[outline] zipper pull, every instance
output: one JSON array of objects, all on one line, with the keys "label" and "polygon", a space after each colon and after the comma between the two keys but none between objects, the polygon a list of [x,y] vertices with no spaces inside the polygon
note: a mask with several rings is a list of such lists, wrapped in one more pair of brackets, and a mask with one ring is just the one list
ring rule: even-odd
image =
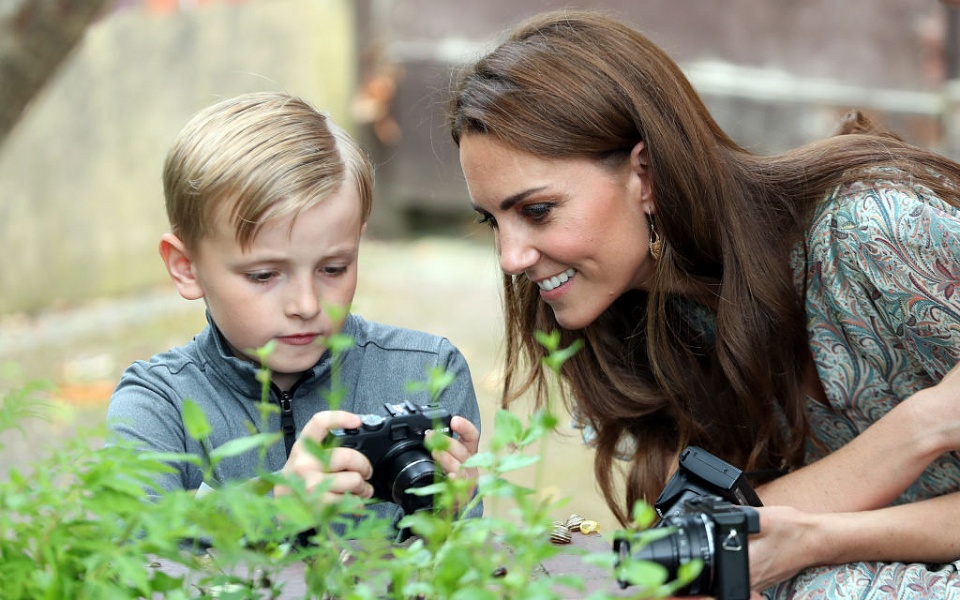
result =
[{"label": "zipper pull", "polygon": [[284,435],[286,453],[289,458],[291,450],[296,438],[296,427],[293,416],[291,397],[288,391],[282,391],[279,400],[281,411],[281,429]]}]

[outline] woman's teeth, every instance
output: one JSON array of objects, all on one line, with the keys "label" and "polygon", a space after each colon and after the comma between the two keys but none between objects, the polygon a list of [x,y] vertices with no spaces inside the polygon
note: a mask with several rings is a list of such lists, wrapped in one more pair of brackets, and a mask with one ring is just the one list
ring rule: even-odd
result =
[{"label": "woman's teeth", "polygon": [[566,282],[575,275],[576,271],[572,267],[562,273],[550,278],[537,282],[537,284],[542,290],[549,291],[554,289]]}]

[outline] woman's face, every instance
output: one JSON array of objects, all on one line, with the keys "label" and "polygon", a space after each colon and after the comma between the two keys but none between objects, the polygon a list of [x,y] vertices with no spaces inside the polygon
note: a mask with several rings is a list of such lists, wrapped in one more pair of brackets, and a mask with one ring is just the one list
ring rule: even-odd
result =
[{"label": "woman's face", "polygon": [[635,147],[629,160],[618,166],[611,167],[589,159],[545,159],[513,148],[488,135],[470,134],[460,140],[460,160],[474,208],[493,229],[502,270],[510,275],[525,276],[538,285],[541,299],[552,308],[559,324],[566,329],[580,329],[590,324],[621,295],[630,289],[643,288],[653,273],[654,263],[649,257],[649,234],[647,214],[654,210],[646,167],[646,156],[642,142]]}]

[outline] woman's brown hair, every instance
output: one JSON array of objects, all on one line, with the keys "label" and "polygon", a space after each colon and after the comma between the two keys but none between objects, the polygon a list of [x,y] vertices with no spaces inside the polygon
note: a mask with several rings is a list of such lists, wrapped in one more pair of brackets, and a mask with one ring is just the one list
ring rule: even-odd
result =
[{"label": "woman's brown hair", "polygon": [[[636,499],[655,500],[678,453],[687,444],[697,444],[750,471],[790,469],[802,465],[811,430],[804,410],[804,385],[812,370],[802,298],[788,266],[790,253],[800,242],[814,205],[833,189],[862,175],[865,168],[889,166],[919,180],[949,201],[959,203],[956,189],[932,172],[960,181],[960,165],[909,145],[863,121],[848,126],[844,133],[777,156],[759,157],[740,147],[720,129],[678,66],[645,36],[618,20],[597,13],[570,11],[540,15],[519,26],[505,41],[460,73],[448,119],[455,143],[469,135],[489,135],[517,149],[542,157],[584,157],[604,161],[625,160],[638,141],[646,143],[658,230],[665,244],[650,291],[629,291],[583,331],[563,331],[533,285],[525,276],[504,276],[505,346],[504,405],[531,391],[541,404],[547,401],[549,376],[540,365],[544,350],[533,338],[536,331],[560,330],[566,345],[581,337],[586,345],[562,368],[563,396],[569,409],[596,428],[596,473],[601,490],[617,518],[625,524]],[[689,319],[699,309],[715,316],[715,335],[707,335]],[[621,448],[631,449],[623,491],[618,491],[616,456]],[[690,290],[683,298],[665,291]]]}]

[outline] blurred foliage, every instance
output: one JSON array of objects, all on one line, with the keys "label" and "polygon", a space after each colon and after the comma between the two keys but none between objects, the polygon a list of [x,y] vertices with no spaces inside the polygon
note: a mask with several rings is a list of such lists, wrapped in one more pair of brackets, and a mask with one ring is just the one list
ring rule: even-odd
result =
[{"label": "blurred foliage", "polygon": [[[507,598],[561,598],[586,586],[580,577],[543,574],[541,563],[561,550],[550,542],[551,517],[563,501],[539,498],[534,488],[508,482],[505,475],[539,463],[558,421],[548,408],[534,414],[528,423],[506,411],[497,412],[490,452],[478,452],[465,463],[481,472],[474,495],[473,482],[463,478],[438,478],[437,482],[414,492],[434,495],[434,509],[405,516],[398,525],[414,534],[408,543],[394,543],[392,523],[372,517],[357,520],[354,516],[364,510],[363,501],[348,495],[337,501],[324,500],[325,484],[308,491],[302,479],[264,471],[251,482],[225,482],[206,495],[177,490],[150,497],[145,492],[159,473],[170,470],[169,461],[192,461],[210,473],[220,460],[278,442],[279,434],[255,434],[206,451],[200,456],[149,454],[124,444],[91,449],[83,434],[68,442],[64,449],[41,461],[34,474],[27,476],[14,469],[0,485],[0,575],[4,598],[277,598],[283,593],[285,569],[302,569],[308,598],[484,599]],[[0,398],[0,432],[17,426],[46,386],[32,384],[10,388]],[[631,565],[629,576],[638,596],[663,595],[677,587],[666,583],[666,570]],[[481,501],[494,503],[507,498],[517,507],[510,518],[457,519],[457,515]],[[186,400],[183,420],[190,435],[203,442],[211,431],[206,417],[196,404]],[[584,553],[584,560],[614,572],[614,553]],[[442,389],[446,375],[430,372],[425,389]],[[332,448],[327,444],[312,444],[318,460],[327,461]],[[535,444],[541,445],[537,457],[522,453]],[[271,492],[277,484],[291,491],[275,497]],[[610,597],[599,591],[591,599]]]}]

